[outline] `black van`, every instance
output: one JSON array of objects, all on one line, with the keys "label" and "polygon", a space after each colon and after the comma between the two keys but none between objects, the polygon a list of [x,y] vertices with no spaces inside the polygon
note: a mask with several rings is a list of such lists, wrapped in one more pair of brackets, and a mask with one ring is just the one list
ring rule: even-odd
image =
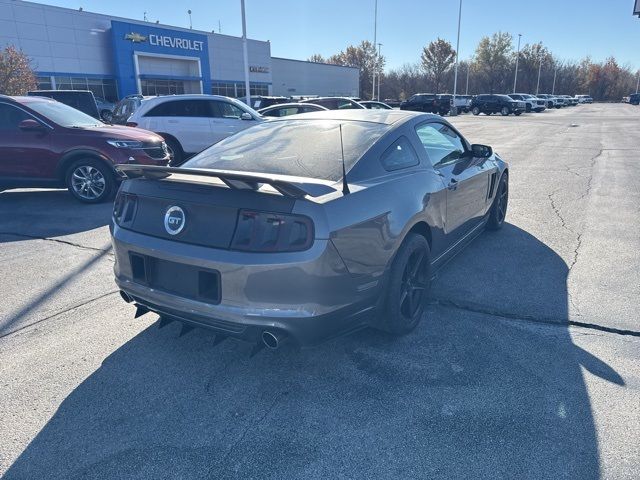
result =
[{"label": "black van", "polygon": [[83,112],[97,119],[101,120],[95,98],[93,92],[86,90],[38,90],[36,91],[31,91],[26,95],[33,96],[49,97]]},{"label": "black van", "polygon": [[634,93],[629,95],[629,103],[635,105],[640,105],[640,93]]}]

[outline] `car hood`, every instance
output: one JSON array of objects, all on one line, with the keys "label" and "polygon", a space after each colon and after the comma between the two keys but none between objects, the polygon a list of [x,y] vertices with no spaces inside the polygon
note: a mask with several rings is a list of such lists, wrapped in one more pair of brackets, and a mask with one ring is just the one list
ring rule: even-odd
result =
[{"label": "car hood", "polygon": [[77,131],[82,131],[99,137],[120,139],[133,140],[145,142],[161,142],[164,138],[150,131],[134,127],[121,126],[117,125],[103,125],[105,126],[85,127],[81,129],[77,129]]}]

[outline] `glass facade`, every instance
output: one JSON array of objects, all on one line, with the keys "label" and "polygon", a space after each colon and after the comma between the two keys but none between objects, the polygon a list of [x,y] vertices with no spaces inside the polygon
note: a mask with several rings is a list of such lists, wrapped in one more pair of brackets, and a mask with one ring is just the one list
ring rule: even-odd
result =
[{"label": "glass facade", "polygon": [[165,79],[143,79],[140,81],[141,85],[141,94],[147,96],[179,94],[185,94],[185,82],[181,81]]},{"label": "glass facade", "polygon": [[[212,94],[217,95],[221,95],[233,98],[246,97],[246,91],[244,82],[214,82],[212,84]],[[269,96],[269,89],[267,84],[250,82],[250,96]]]},{"label": "glass facade", "polygon": [[[88,90],[93,92],[94,96],[104,99],[111,102],[116,102],[118,98],[116,83],[115,79],[109,78],[78,77],[56,76],[53,78],[55,82],[55,89],[60,90]],[[50,77],[38,77],[38,87],[42,89],[51,89],[53,86]],[[49,79],[49,83],[45,83],[45,79]]]}]

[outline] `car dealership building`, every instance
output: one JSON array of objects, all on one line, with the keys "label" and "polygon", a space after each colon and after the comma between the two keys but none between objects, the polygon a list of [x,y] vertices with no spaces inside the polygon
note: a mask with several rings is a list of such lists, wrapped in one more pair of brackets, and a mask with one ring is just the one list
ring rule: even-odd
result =
[{"label": "car dealership building", "polygon": [[[0,0],[0,49],[12,44],[22,50],[32,61],[40,89],[90,89],[98,96],[112,101],[137,92],[144,95],[193,93],[210,93],[236,97],[245,97],[244,69],[242,39],[237,37],[146,22],[16,0]],[[282,95],[359,96],[359,70],[354,68],[272,57],[270,42],[248,39],[248,48],[250,87],[250,95]]]}]

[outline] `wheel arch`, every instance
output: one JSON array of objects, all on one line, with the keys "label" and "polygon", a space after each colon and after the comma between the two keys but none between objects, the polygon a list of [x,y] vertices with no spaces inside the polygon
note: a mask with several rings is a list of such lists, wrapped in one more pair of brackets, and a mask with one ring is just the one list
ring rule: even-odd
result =
[{"label": "wheel arch", "polygon": [[94,150],[88,149],[77,149],[66,153],[59,162],[56,172],[56,175],[58,179],[64,182],[68,169],[72,163],[81,158],[89,158],[101,161],[103,163],[113,172],[115,172],[113,164],[106,156]]},{"label": "wheel arch", "polygon": [[170,140],[175,141],[179,146],[182,151],[183,155],[185,152],[184,148],[179,140],[173,135],[168,133],[162,132],[155,132],[166,140]]}]

